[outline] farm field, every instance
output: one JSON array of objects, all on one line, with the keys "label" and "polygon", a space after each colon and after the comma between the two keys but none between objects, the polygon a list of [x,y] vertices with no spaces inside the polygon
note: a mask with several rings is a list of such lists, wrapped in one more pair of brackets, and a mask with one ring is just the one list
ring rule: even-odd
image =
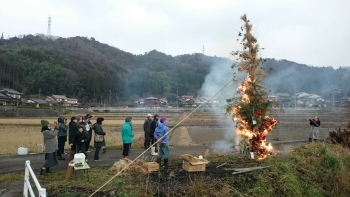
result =
[{"label": "farm field", "polygon": [[[276,115],[280,123],[273,132],[268,135],[268,141],[277,140],[299,140],[308,139],[309,131],[308,119],[318,115],[321,119],[320,136],[321,140],[327,138],[329,132],[333,130],[337,127],[347,125],[347,118],[349,115],[347,111],[328,111],[314,110],[306,111],[291,110]],[[0,124],[1,128],[0,135],[5,137],[0,138],[0,155],[7,154],[16,154],[18,147],[28,147],[28,152],[37,152],[38,148],[37,144],[42,144],[43,142],[40,130],[40,119],[47,119],[52,123],[58,118],[54,117],[41,117],[37,118],[0,118]],[[223,113],[219,113],[198,111],[194,113],[182,122],[179,126],[186,127],[186,129],[181,131],[181,135],[184,139],[180,142],[176,141],[171,145],[210,145],[225,138],[225,132],[235,132],[235,128],[229,125],[223,120],[226,115]],[[143,141],[143,131],[142,126],[144,122],[146,114],[140,113],[133,113],[129,114],[123,113],[100,113],[94,115],[104,117],[103,128],[107,132],[106,139],[108,148],[121,147],[120,128],[124,122],[125,116],[133,116],[132,122],[135,135],[135,141],[134,145],[137,147],[142,147]],[[174,126],[181,120],[186,117],[187,113],[168,113],[159,115],[166,116],[170,127]],[[170,135],[177,135],[178,130],[176,128]],[[69,119],[74,114],[70,114],[65,116]],[[65,149],[70,149],[67,144]],[[91,120],[94,124],[95,119]]]},{"label": "farm field", "polygon": [[[225,117],[224,113],[219,116],[212,112],[198,112],[194,113],[180,125],[173,130],[170,141],[172,152],[169,169],[147,175],[137,175],[118,177],[94,196],[109,196],[111,191],[117,196],[153,196],[157,194],[161,196],[175,196],[179,194],[194,196],[206,196],[209,192],[211,196],[272,196],[288,194],[290,196],[327,196],[335,193],[339,196],[347,196],[350,192],[346,189],[349,184],[348,173],[348,153],[339,146],[316,143],[305,145],[303,143],[283,145],[283,141],[296,140],[307,140],[309,132],[308,119],[316,115],[320,117],[322,124],[320,131],[320,137],[325,139],[332,128],[339,126],[343,126],[347,124],[345,113],[313,111],[310,113],[290,113],[278,114],[278,119],[280,123],[274,131],[268,135],[268,142],[278,138],[282,143],[278,143],[276,155],[262,161],[252,160],[234,153],[228,154],[214,153],[210,151],[206,157],[210,162],[203,173],[188,173],[182,169],[179,155],[190,152],[203,151],[203,146],[210,150],[210,145],[225,138],[225,132],[234,132],[235,127],[229,127],[221,120]],[[27,146],[31,152],[35,152],[38,143],[42,143],[42,136],[40,130],[40,118],[3,118],[0,122],[1,129],[0,134],[7,138],[0,138],[0,158],[10,154],[16,155],[18,146]],[[90,181],[85,180],[77,181],[62,182],[65,172],[61,170],[47,177],[39,176],[39,180],[52,196],[84,196],[91,193],[107,180],[115,174],[108,169],[116,158],[105,164],[92,164]],[[103,155],[109,157],[120,157],[121,138],[119,130],[124,121],[126,114],[95,114],[106,118],[103,127],[107,134],[106,138],[108,150],[115,149]],[[141,148],[143,143],[142,125],[145,118],[143,114],[132,114],[135,137],[134,148]],[[23,173],[10,173],[0,177],[0,188],[14,188],[9,185],[23,185]],[[231,168],[242,168],[268,165],[273,167],[263,170],[233,176],[230,171],[224,170]],[[170,122],[170,127],[174,126],[188,114],[169,113],[165,115]],[[314,186],[323,176],[334,181],[331,185]],[[148,162],[152,159],[148,153],[141,158]],[[42,162],[43,155],[37,155],[37,165]],[[310,173],[315,166],[320,169],[318,173]],[[51,121],[55,121],[56,117],[45,117]],[[223,163],[227,163],[224,168],[216,168]],[[133,153],[140,153],[143,151],[135,149]],[[303,173],[300,179],[300,170],[308,171]],[[306,183],[312,183],[312,186],[302,186]],[[278,185],[273,184],[275,180],[280,181]],[[12,124],[6,124],[6,120],[12,122]],[[136,184],[138,187],[129,187]],[[337,191],[331,188],[338,187]],[[133,159],[139,155],[133,155]],[[285,180],[286,176],[291,178]],[[329,164],[322,164],[329,161]],[[65,167],[57,166],[61,169]]]}]

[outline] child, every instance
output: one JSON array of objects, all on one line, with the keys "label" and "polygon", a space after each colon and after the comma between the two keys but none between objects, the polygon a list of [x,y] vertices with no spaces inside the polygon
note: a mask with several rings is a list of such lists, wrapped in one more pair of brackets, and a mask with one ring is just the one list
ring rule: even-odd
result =
[{"label": "child", "polygon": [[87,159],[87,155],[85,151],[85,149],[86,141],[88,140],[88,136],[86,132],[84,132],[84,130],[83,126],[79,126],[78,129],[78,131],[74,137],[73,144],[71,144],[72,146],[76,148],[76,153],[78,153],[80,152],[85,154],[86,159]]}]

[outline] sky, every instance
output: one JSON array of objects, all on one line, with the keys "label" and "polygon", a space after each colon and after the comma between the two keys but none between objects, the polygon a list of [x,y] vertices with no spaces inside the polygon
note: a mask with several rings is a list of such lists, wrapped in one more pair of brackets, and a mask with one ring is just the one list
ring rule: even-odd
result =
[{"label": "sky", "polygon": [[9,36],[33,34],[39,33],[46,34],[48,26],[48,17],[51,16],[51,35],[65,37],[73,37],[78,36],[93,37],[98,41],[134,54],[143,54],[152,50],[156,50],[173,56],[184,54],[201,53],[204,47],[204,55],[234,58],[229,54],[233,51],[243,49],[237,41],[239,30],[243,23],[239,17],[245,13],[253,25],[253,31],[261,47],[266,48],[260,55],[264,58],[286,59],[292,61],[313,66],[331,66],[335,68],[350,66],[350,0],[344,0],[205,0],[105,0],[101,1],[91,0],[0,0],[0,33],[4,32],[5,38]]}]

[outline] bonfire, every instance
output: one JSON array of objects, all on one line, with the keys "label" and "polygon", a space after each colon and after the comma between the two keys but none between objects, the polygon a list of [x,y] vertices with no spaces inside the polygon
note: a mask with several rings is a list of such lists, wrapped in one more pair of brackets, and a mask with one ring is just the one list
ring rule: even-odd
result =
[{"label": "bonfire", "polygon": [[231,53],[233,56],[237,57],[238,65],[238,71],[247,73],[245,80],[239,83],[237,90],[239,96],[227,100],[228,104],[226,108],[227,112],[231,114],[236,124],[236,133],[241,137],[239,145],[244,150],[249,150],[259,157],[257,159],[263,159],[272,154],[273,148],[271,144],[266,144],[266,137],[273,129],[277,125],[277,121],[273,118],[267,116],[273,106],[279,106],[277,102],[268,100],[268,94],[261,82],[263,78],[267,77],[267,73],[259,66],[263,59],[258,57],[260,50],[259,46],[255,37],[251,34],[252,26],[246,16],[245,14],[241,18],[245,25],[240,29],[246,33],[239,33],[239,37],[243,36],[241,43],[243,46],[243,51],[235,51]]}]

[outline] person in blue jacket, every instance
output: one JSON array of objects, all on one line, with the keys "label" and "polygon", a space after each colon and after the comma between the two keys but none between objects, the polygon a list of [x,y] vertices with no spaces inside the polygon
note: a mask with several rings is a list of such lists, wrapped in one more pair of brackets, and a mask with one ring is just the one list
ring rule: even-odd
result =
[{"label": "person in blue jacket", "polygon": [[122,140],[123,144],[123,154],[122,152],[123,158],[127,158],[129,155],[131,144],[133,141],[134,134],[133,134],[131,122],[132,117],[127,117],[125,120],[125,122],[121,129]]},{"label": "person in blue jacket", "polygon": [[154,136],[156,138],[159,145],[159,149],[158,153],[157,164],[158,162],[160,166],[162,158],[164,161],[164,167],[168,167],[168,159],[170,156],[169,141],[168,130],[169,130],[165,116],[160,119],[160,123],[159,123],[157,128],[155,129]]}]

